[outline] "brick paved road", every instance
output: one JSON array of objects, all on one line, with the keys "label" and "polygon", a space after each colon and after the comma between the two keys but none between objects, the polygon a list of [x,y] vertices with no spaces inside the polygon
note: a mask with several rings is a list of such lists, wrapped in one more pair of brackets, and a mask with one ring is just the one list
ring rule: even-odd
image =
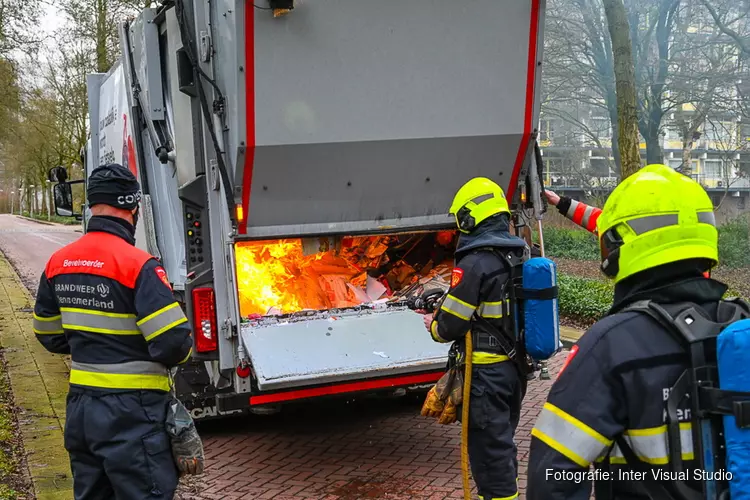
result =
[{"label": "brick paved road", "polygon": [[[422,400],[413,397],[383,402],[375,401],[320,403],[270,417],[243,417],[227,421],[207,422],[201,427],[208,462],[205,476],[182,487],[182,499],[315,499],[338,500],[377,499],[424,499],[437,500],[462,498],[459,455],[460,425],[443,426],[418,414]],[[551,386],[551,381],[534,381],[529,386],[517,437],[521,472],[520,485],[523,490],[526,485],[525,472],[529,448],[529,433]],[[550,372],[554,377],[566,356],[561,352],[550,364]]]}]

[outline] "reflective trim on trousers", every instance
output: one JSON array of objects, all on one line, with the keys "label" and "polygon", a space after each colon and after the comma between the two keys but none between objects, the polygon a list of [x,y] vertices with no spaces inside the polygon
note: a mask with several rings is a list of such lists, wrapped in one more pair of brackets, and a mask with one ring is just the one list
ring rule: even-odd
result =
[{"label": "reflective trim on trousers", "polygon": [[98,364],[84,363],[73,361],[71,364],[70,383],[76,385],[115,389],[152,389],[170,391],[169,377],[166,368],[159,363],[147,361],[136,361],[113,364]]}]

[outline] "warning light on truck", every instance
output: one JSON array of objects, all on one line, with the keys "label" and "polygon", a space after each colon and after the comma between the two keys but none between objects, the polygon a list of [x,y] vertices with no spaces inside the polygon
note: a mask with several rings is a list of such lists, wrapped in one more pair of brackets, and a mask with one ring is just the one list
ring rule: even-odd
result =
[{"label": "warning light on truck", "polygon": [[244,222],[244,213],[243,208],[241,204],[237,204],[236,207],[236,215],[237,221],[241,223]]},{"label": "warning light on truck", "polygon": [[192,293],[193,299],[195,338],[196,348],[197,352],[207,352],[216,350],[217,346],[217,320],[215,304],[214,289],[207,287],[195,288]]}]

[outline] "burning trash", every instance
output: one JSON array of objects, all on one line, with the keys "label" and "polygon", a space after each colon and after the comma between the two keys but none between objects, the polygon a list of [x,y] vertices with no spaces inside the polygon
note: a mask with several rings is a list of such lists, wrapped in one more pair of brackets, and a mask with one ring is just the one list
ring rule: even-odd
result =
[{"label": "burning trash", "polygon": [[240,242],[236,244],[236,258],[240,305],[240,312],[243,317],[274,314],[288,314],[306,310],[342,309],[369,303],[399,299],[432,281],[447,288],[455,245],[455,232],[444,231],[435,233],[414,233],[397,235],[294,239]]}]

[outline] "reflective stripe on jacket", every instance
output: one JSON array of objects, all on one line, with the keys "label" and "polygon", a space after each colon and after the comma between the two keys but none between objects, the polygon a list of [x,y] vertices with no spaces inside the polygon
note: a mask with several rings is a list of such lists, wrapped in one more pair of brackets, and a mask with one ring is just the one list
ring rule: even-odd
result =
[{"label": "reflective stripe on jacket", "polygon": [[72,354],[70,385],[109,391],[141,389],[168,391],[170,387],[167,369],[187,361],[192,351],[192,337],[187,319],[173,295],[164,270],[153,257],[133,246],[132,236],[124,226],[110,219],[95,217],[90,220],[89,232],[76,241],[54,253],[41,276],[34,312],[33,328],[38,339],[50,352]]}]

